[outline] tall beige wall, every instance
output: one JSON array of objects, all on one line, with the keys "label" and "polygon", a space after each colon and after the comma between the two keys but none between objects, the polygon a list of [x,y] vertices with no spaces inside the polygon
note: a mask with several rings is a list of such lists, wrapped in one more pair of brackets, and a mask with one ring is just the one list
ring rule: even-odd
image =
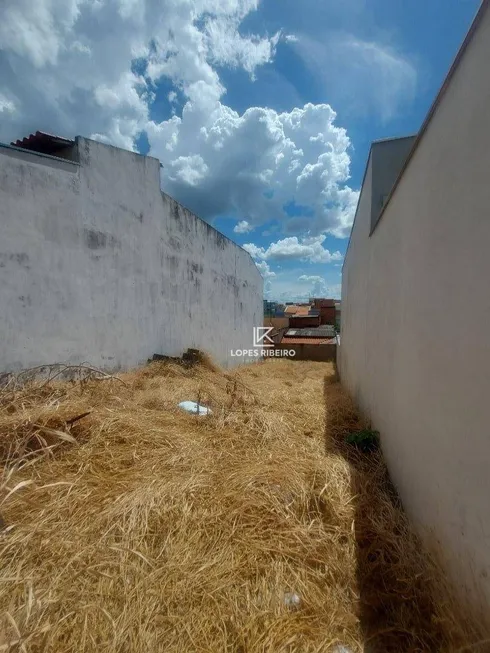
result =
[{"label": "tall beige wall", "polygon": [[406,509],[422,529],[432,531],[442,546],[452,578],[477,606],[490,603],[490,72],[490,11],[485,8],[477,28],[372,236],[369,238],[372,170],[369,164],[343,272],[340,371],[342,380],[381,434],[384,453]]}]

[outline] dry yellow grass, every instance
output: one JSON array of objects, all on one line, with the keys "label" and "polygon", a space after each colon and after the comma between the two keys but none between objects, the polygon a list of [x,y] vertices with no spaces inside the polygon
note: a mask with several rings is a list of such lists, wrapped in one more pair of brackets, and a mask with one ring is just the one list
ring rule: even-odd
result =
[{"label": "dry yellow grass", "polygon": [[[334,371],[330,364],[273,361],[239,369],[226,375],[209,364],[187,369],[173,363],[157,363],[117,379],[64,382],[37,382],[0,392],[0,440],[4,463],[0,512],[7,528],[0,537],[0,608],[2,616],[0,651],[139,653],[257,652],[296,653],[339,651],[342,644],[352,651],[470,651],[479,635],[458,615],[434,563],[425,556],[393,494],[380,456],[357,456],[343,446],[343,434],[360,426],[355,410],[333,379]],[[180,400],[199,400],[214,410],[210,417],[191,416],[176,407]]]}]

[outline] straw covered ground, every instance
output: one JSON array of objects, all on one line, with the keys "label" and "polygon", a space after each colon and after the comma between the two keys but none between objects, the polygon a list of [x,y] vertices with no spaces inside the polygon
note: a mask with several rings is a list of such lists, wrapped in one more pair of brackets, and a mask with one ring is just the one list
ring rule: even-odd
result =
[{"label": "straw covered ground", "polygon": [[[351,404],[336,382],[331,364],[276,360],[245,367],[226,374],[207,362],[188,369],[174,362],[155,363],[115,379],[80,374],[71,381],[41,380],[21,385],[11,379],[0,392],[0,451],[2,456],[0,562],[0,651],[130,653],[266,652],[455,651],[485,650],[470,645],[480,636],[460,617],[433,562],[422,551],[393,493],[380,454],[359,454],[344,444],[344,436],[363,427]],[[189,415],[176,406],[182,400],[199,400],[214,411],[210,416]]]}]

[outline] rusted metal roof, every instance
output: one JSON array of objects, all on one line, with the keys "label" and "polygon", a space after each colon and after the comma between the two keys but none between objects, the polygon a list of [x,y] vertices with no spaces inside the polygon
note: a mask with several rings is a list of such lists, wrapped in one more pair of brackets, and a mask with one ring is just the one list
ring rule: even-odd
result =
[{"label": "rusted metal roof", "polygon": [[296,313],[298,309],[299,308],[295,305],[290,305],[285,307],[284,313],[287,315],[292,315]]},{"label": "rusted metal roof", "polygon": [[323,338],[297,337],[285,337],[281,340],[281,345],[286,345],[307,344],[316,345],[335,344],[337,343],[336,338]]},{"label": "rusted metal roof", "polygon": [[331,338],[335,337],[335,328],[330,325],[323,325],[319,327],[309,328],[292,328],[287,331],[286,334],[287,337],[315,338]]},{"label": "rusted metal roof", "polygon": [[54,135],[39,131],[36,131],[35,133],[11,143],[11,145],[17,147],[36,152],[47,154],[51,154],[67,148],[71,148],[75,145],[75,141]]},{"label": "rusted metal roof", "polygon": [[289,315],[290,319],[301,320],[305,320],[315,318],[320,319],[320,313],[312,313],[310,314],[299,314]]}]

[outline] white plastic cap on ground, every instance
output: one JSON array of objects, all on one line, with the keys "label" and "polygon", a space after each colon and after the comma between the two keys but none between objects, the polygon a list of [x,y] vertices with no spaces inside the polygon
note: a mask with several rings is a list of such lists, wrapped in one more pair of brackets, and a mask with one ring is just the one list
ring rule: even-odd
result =
[{"label": "white plastic cap on ground", "polygon": [[193,401],[183,401],[178,404],[179,407],[188,412],[198,415],[206,415],[212,413],[211,409],[208,408]]}]

